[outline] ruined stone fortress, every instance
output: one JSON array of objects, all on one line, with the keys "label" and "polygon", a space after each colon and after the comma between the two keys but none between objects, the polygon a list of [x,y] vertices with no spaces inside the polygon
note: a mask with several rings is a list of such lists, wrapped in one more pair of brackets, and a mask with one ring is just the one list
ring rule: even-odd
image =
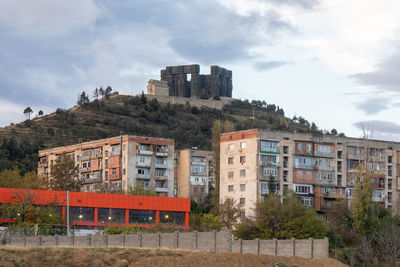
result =
[{"label": "ruined stone fortress", "polygon": [[147,95],[164,96],[168,96],[183,97],[201,99],[207,99],[211,97],[226,97],[231,98],[233,89],[232,82],[232,71],[216,66],[210,66],[210,74],[205,75],[200,73],[200,66],[196,64],[191,65],[169,66],[162,70],[161,71],[161,80],[149,80],[147,87]]}]

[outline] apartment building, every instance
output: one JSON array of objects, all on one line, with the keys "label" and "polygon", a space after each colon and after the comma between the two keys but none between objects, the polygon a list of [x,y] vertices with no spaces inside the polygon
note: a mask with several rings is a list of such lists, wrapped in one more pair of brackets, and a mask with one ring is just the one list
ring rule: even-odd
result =
[{"label": "apartment building", "polygon": [[147,187],[154,188],[158,196],[174,197],[174,140],[168,139],[143,137],[137,136],[123,135],[121,136],[81,143],[73,145],[43,150],[39,151],[38,174],[49,177],[51,173],[51,169],[58,155],[65,153],[73,158],[79,167],[79,177],[83,183],[82,191],[86,192],[105,191],[121,189],[128,190],[129,187],[133,187],[138,184]]},{"label": "apartment building", "polygon": [[215,187],[215,180],[212,165],[212,152],[193,148],[189,149],[180,150],[175,153],[176,169],[177,196],[179,197],[190,198],[199,202],[203,202],[209,193],[209,185]]},{"label": "apartment building", "polygon": [[345,199],[352,200],[355,182],[354,177],[357,166],[362,162],[367,162],[367,167],[373,171],[372,183],[373,187],[373,200],[381,203],[387,207],[392,208],[393,212],[398,213],[398,203],[400,188],[399,172],[400,168],[400,143],[375,140],[370,140],[366,143],[365,139],[333,136],[280,132],[256,129],[221,134],[220,139],[220,195],[221,199],[232,198],[243,207],[246,216],[252,216],[255,203],[268,194],[268,180],[271,175],[276,182],[278,194],[282,194],[284,189],[292,189],[303,204],[323,215],[336,199]]}]

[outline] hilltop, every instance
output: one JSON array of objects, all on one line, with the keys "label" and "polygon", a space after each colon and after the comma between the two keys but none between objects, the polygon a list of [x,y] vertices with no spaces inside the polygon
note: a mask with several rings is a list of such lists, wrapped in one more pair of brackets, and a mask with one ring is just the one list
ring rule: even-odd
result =
[{"label": "hilltop", "polygon": [[148,100],[144,95],[133,96],[115,94],[68,109],[58,109],[53,113],[8,126],[0,129],[0,171],[11,167],[17,163],[24,172],[36,168],[37,153],[39,149],[61,146],[120,135],[120,133],[144,136],[171,138],[175,140],[177,149],[192,147],[197,147],[201,149],[211,149],[211,130],[215,120],[230,120],[234,125],[236,130],[255,128],[303,132],[315,131],[306,120],[296,122],[284,116],[284,111],[278,106],[259,101],[233,100],[221,110],[204,107],[199,108],[192,106],[188,102],[184,104],[161,103],[155,99]]}]

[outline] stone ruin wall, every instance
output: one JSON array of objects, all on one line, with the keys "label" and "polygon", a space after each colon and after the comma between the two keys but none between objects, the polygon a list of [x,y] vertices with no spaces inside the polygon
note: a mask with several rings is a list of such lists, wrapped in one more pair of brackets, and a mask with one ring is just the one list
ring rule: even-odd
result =
[{"label": "stone ruin wall", "polygon": [[[165,70],[161,70],[161,81],[167,81],[169,88],[169,96],[173,96],[197,98],[207,99],[216,96],[227,97],[231,98],[233,89],[232,82],[232,71],[216,66],[210,66],[210,74],[206,75],[200,74],[200,66],[196,64],[193,65],[167,66]],[[190,80],[188,80],[188,75],[190,75]]]}]

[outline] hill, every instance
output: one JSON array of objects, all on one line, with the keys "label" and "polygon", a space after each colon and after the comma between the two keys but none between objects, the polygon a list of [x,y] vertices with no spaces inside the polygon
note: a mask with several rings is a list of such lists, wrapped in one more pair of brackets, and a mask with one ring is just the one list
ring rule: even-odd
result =
[{"label": "hill", "polygon": [[78,143],[82,141],[87,141],[120,135],[120,133],[145,136],[171,138],[175,140],[177,149],[192,147],[197,147],[203,149],[211,149],[211,129],[215,120],[228,120],[233,122],[236,130],[255,128],[260,128],[289,131],[307,132],[314,131],[318,132],[317,128],[310,128],[310,123],[303,119],[299,123],[284,117],[284,111],[278,106],[259,101],[235,100],[221,110],[204,107],[198,108],[186,103],[185,105],[179,104],[160,103],[155,99],[149,100],[143,95],[133,96],[113,94],[113,95],[86,103],[81,106],[76,106],[67,110],[58,109],[53,113],[16,124],[12,124],[0,129],[0,170],[18,165],[23,172],[36,169],[37,157],[37,151],[41,149]]},{"label": "hill", "polygon": [[309,259],[298,257],[271,256],[233,253],[196,252],[173,250],[156,249],[152,250],[146,249],[110,248],[40,248],[20,249],[4,248],[0,250],[0,258],[1,266],[38,266],[42,267],[49,266],[152,266],[256,266],[303,266],[316,267],[323,266],[327,267],[346,266],[346,265],[334,259],[326,258]]}]

